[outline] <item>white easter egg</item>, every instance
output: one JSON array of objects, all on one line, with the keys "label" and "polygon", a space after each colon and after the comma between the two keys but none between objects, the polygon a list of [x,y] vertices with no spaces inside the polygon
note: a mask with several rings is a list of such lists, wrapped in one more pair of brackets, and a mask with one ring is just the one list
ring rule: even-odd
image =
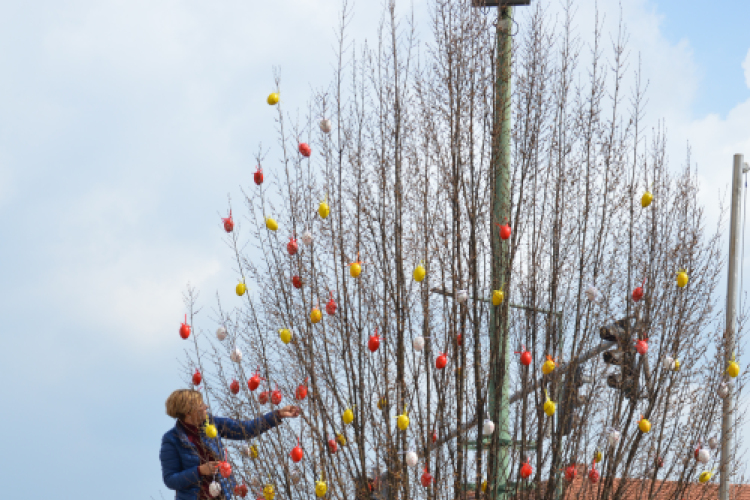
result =
[{"label": "white easter egg", "polygon": [[708,441],[709,448],[713,450],[714,450],[719,447],[718,446],[719,443],[717,438],[715,437],[711,437]]},{"label": "white easter egg", "polygon": [[495,424],[491,420],[487,419],[484,421],[483,428],[483,434],[486,435],[490,435],[494,432],[495,428]]},{"label": "white easter egg", "polygon": [[332,129],[332,125],[331,121],[327,119],[323,119],[320,123],[320,128],[325,134],[330,133]]},{"label": "white easter egg", "polygon": [[242,353],[240,349],[239,348],[235,348],[233,352],[230,354],[230,358],[233,362],[240,363],[242,359]]},{"label": "white easter egg", "polygon": [[585,292],[585,294],[587,298],[590,302],[597,302],[599,297],[599,293],[597,289],[597,288],[592,285],[590,285]]},{"label": "white easter egg", "polygon": [[308,246],[312,244],[313,238],[311,233],[309,230],[305,230],[301,238],[303,243]]},{"label": "white easter egg", "polygon": [[218,482],[214,481],[209,485],[209,492],[212,497],[216,497],[220,495],[221,493],[221,487]]},{"label": "white easter egg", "polygon": [[698,461],[704,464],[708,463],[710,459],[710,453],[709,449],[703,448],[701,448],[698,453]]},{"label": "white easter egg", "polygon": [[423,337],[419,336],[419,337],[415,338],[413,342],[413,346],[416,351],[422,351],[424,347],[425,341]]},{"label": "white easter egg", "polygon": [[467,301],[468,299],[468,294],[466,290],[459,290],[457,293],[457,300],[459,303],[463,303]]},{"label": "white easter egg", "polygon": [[220,341],[224,341],[228,335],[227,330],[223,327],[219,327],[216,332],[217,337]]},{"label": "white easter egg", "polygon": [[406,462],[408,466],[413,467],[417,465],[418,461],[418,457],[416,453],[412,451],[410,451],[406,453]]}]

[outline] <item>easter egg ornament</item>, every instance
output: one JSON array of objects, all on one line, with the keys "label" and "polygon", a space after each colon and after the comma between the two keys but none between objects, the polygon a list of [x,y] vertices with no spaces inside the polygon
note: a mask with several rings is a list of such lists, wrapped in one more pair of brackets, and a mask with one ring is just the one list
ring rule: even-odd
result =
[{"label": "easter egg ornament", "polygon": [[718,448],[719,443],[717,438],[715,437],[711,437],[708,441],[709,448],[712,450],[714,450]]},{"label": "easter egg ornament", "polygon": [[222,477],[226,479],[231,475],[232,471],[231,465],[228,461],[228,453],[225,448],[225,459],[219,463],[219,471]]},{"label": "easter egg ornament", "polygon": [[730,377],[735,378],[740,374],[740,369],[739,365],[736,361],[735,359],[735,355],[733,353],[732,358],[729,362],[727,367],[726,372]]},{"label": "easter egg ornament", "polygon": [[504,292],[501,290],[494,290],[492,296],[492,302],[494,306],[498,306],[502,304],[504,300]]},{"label": "easter egg ornament", "polygon": [[300,481],[302,476],[300,471],[296,468],[293,468],[291,471],[289,476],[291,481],[293,485],[297,485]]},{"label": "easter egg ornament", "polygon": [[502,225],[496,223],[496,227],[497,225],[499,229],[499,235],[502,241],[503,240],[507,240],[510,238],[511,234],[511,228],[506,219],[506,224]]},{"label": "easter egg ornament", "polygon": [[307,246],[309,246],[312,244],[313,240],[312,234],[309,230],[305,230],[301,238],[303,243]]},{"label": "easter egg ornament", "polygon": [[327,134],[331,132],[332,128],[332,123],[330,120],[326,119],[322,119],[319,124],[321,131]]},{"label": "easter egg ornament", "polygon": [[327,443],[329,451],[330,454],[334,454],[337,453],[338,449],[338,445],[335,439],[330,437]]},{"label": "easter egg ornament", "polygon": [[697,461],[703,464],[707,464],[710,460],[711,457],[710,450],[705,448],[701,448],[698,452]]},{"label": "easter egg ornament", "polygon": [[414,451],[411,451],[407,452],[405,457],[407,465],[411,467],[413,467],[417,465],[418,461],[418,456]]},{"label": "easter egg ornament", "polygon": [[333,297],[333,293],[334,292],[330,291],[330,299],[328,303],[326,305],[326,313],[329,315],[335,315],[337,308],[337,304]]},{"label": "easter egg ornament", "polygon": [[234,495],[243,498],[245,498],[248,493],[248,488],[246,484],[242,483],[243,484],[236,485],[233,490]]},{"label": "easter egg ornament", "polygon": [[422,264],[421,263],[414,269],[413,273],[413,277],[414,281],[418,282],[422,282],[424,279],[426,275],[426,271]]},{"label": "easter egg ornament", "polygon": [[290,343],[292,338],[292,334],[290,330],[285,328],[283,329],[278,330],[280,339],[284,344],[288,344]]},{"label": "easter egg ornament", "polygon": [[242,283],[237,284],[235,289],[237,296],[243,296],[247,289],[245,283],[240,282]]},{"label": "easter egg ornament", "polygon": [[664,370],[673,370],[675,359],[668,355],[663,358],[662,363]]},{"label": "easter egg ornament", "polygon": [[648,351],[648,342],[647,344],[648,339],[640,339],[635,342],[635,348],[638,354],[641,355],[646,355]]},{"label": "easter egg ornament", "polygon": [[730,390],[729,385],[725,382],[721,382],[717,389],[717,393],[719,397],[723,399],[726,398],[729,394]]},{"label": "easter egg ornament", "polygon": [[548,375],[553,372],[556,366],[556,365],[553,359],[550,355],[546,355],[546,361],[543,363],[542,368],[542,372],[544,375]]},{"label": "easter egg ornament", "polygon": [[361,266],[362,262],[359,259],[359,251],[357,254],[357,261],[349,264],[347,265],[350,266],[350,276],[354,278],[356,278],[360,275],[361,271]]},{"label": "easter egg ornament", "polygon": [[485,435],[489,435],[493,434],[495,429],[495,425],[494,422],[488,419],[485,419],[483,425],[483,434]]},{"label": "easter egg ornament", "polygon": [[688,284],[689,280],[689,278],[686,270],[682,269],[677,273],[677,279],[676,277],[677,285],[678,287],[683,288]]},{"label": "easter egg ornament", "polygon": [[639,302],[642,298],[644,294],[643,286],[645,285],[646,279],[645,277],[641,285],[633,290],[632,294],[632,298],[634,302]]},{"label": "easter egg ornament", "polygon": [[524,366],[529,366],[531,363],[532,359],[531,352],[527,351],[524,345],[522,345],[522,351],[518,352],[519,351],[513,352],[516,354],[520,354],[520,363]]},{"label": "easter egg ornament", "polygon": [[467,290],[459,290],[457,293],[456,297],[457,301],[461,304],[466,302],[468,299],[468,294]]},{"label": "easter egg ornament", "polygon": [[310,157],[311,155],[311,150],[310,146],[306,143],[300,142],[298,147],[300,154],[305,157]]},{"label": "easter egg ornament", "polygon": [[345,425],[348,425],[352,423],[354,419],[354,414],[352,408],[348,408],[343,412],[342,416],[342,420]]},{"label": "easter egg ornament", "polygon": [[642,196],[641,200],[641,204],[643,208],[645,208],[649,206],[652,202],[653,198],[653,196],[651,192],[647,190]]},{"label": "easter egg ornament", "polygon": [[303,286],[303,282],[299,275],[294,275],[292,278],[292,283],[294,287],[294,288],[299,289]]},{"label": "easter egg ornament", "polygon": [[215,438],[218,434],[217,429],[214,425],[210,423],[208,416],[206,416],[206,419],[204,425],[204,432],[207,437],[211,439]]},{"label": "easter egg ornament", "polygon": [[641,414],[641,418],[638,424],[638,427],[641,432],[646,433],[650,432],[651,428],[651,423],[645,418]]},{"label": "easter egg ornament", "polygon": [[283,396],[280,390],[279,391],[278,386],[276,383],[276,388],[271,394],[271,401],[273,405],[279,405],[283,398]]},{"label": "easter egg ornament", "polygon": [[377,351],[380,345],[381,337],[377,335],[379,334],[377,332],[377,327],[374,335],[370,336],[368,343],[368,349],[373,353]]},{"label": "easter egg ornament", "polygon": [[271,391],[263,391],[259,393],[258,400],[260,405],[264,405],[268,403],[269,397],[269,392]]},{"label": "easter egg ornament", "polygon": [[544,404],[543,409],[546,415],[550,417],[554,415],[556,410],[556,405],[553,401],[549,399],[548,394],[546,388],[544,391],[545,395],[545,399],[546,399]]},{"label": "easter egg ornament", "polygon": [[409,426],[410,420],[407,414],[406,407],[404,409],[404,413],[396,417],[397,421],[397,426],[401,431],[405,431],[407,430]]},{"label": "easter egg ornament", "polygon": [[596,470],[595,466],[596,462],[593,462],[591,468],[588,473],[588,478],[590,482],[590,483],[595,484],[599,481],[600,477],[600,473]]},{"label": "easter egg ornament", "polygon": [[304,453],[303,449],[301,447],[299,442],[299,438],[297,438],[297,446],[296,446],[291,450],[290,455],[294,463],[298,463],[299,462],[303,459]]},{"label": "easter egg ornament", "polygon": [[318,307],[317,306],[312,309],[312,310],[310,314],[310,321],[314,324],[315,324],[319,323],[322,319],[322,313]]},{"label": "easter egg ornament", "polygon": [[603,457],[601,450],[597,449],[594,454],[593,461],[594,463],[598,463],[602,461]]},{"label": "easter egg ornament", "polygon": [[347,441],[345,436],[341,433],[337,433],[336,438],[336,440],[341,447],[342,445],[342,447],[347,445]]},{"label": "easter egg ornament", "polygon": [[232,361],[236,363],[240,363],[242,359],[242,353],[240,349],[236,347],[235,348],[230,355],[231,362]]},{"label": "easter egg ornament", "polygon": [[527,458],[527,462],[523,464],[520,470],[520,475],[522,479],[528,479],[533,473],[533,469],[531,465],[530,464],[530,459]]},{"label": "easter egg ornament", "polygon": [[425,343],[425,338],[421,336],[417,336],[413,341],[413,348],[417,351],[422,351],[424,347]]},{"label": "easter egg ornament", "polygon": [[589,302],[598,302],[599,297],[599,293],[597,289],[594,285],[590,285],[585,292],[585,294]]},{"label": "easter egg ornament", "polygon": [[194,386],[199,386],[202,380],[202,376],[198,369],[196,369],[194,374],[192,376],[192,382]]},{"label": "easter egg ornament", "polygon": [[438,436],[437,432],[438,431],[434,430],[433,431],[431,438],[433,444],[435,444],[437,442]]},{"label": "easter egg ornament", "polygon": [[433,476],[428,472],[428,468],[425,466],[423,473],[420,479],[422,486],[426,488],[430,486],[431,485],[433,480]]},{"label": "easter egg ornament", "polygon": [[233,222],[231,209],[230,208],[229,216],[226,218],[222,218],[223,225],[225,232],[230,233],[233,231],[234,226],[234,222]]},{"label": "easter egg ornament", "polygon": [[191,327],[187,324],[187,318],[185,313],[185,320],[181,325],[179,331],[180,337],[183,339],[187,339],[190,335],[191,331]]},{"label": "easter egg ornament", "polygon": [[254,174],[254,181],[256,185],[260,185],[264,182],[264,177],[262,169],[260,165],[258,165],[257,168],[256,172]]},{"label": "easter egg ornament", "polygon": [[269,230],[274,231],[278,230],[278,225],[276,221],[272,218],[268,217],[265,218],[266,224],[266,226]]},{"label": "easter egg ornament", "polygon": [[329,215],[330,213],[330,209],[328,204],[327,203],[327,194],[323,201],[319,204],[318,213],[322,219],[326,219]]},{"label": "easter egg ornament", "polygon": [[444,369],[447,364],[447,355],[446,353],[442,353],[441,355],[436,358],[435,365],[438,370],[440,370]]},{"label": "easter egg ornament", "polygon": [[700,474],[698,479],[700,483],[704,484],[710,481],[713,475],[713,470],[709,471],[705,471]]},{"label": "easter egg ornament", "polygon": [[267,99],[267,103],[270,105],[276,105],[279,101],[279,93],[275,92],[269,95]]},{"label": "easter egg ornament", "polygon": [[219,483],[214,480],[210,483],[209,488],[209,494],[213,497],[218,497],[221,493],[221,487]]},{"label": "easter egg ornament", "polygon": [[616,429],[610,427],[608,430],[607,439],[610,446],[614,446],[619,441],[621,437],[621,433]]},{"label": "easter egg ornament", "polygon": [[219,327],[216,332],[216,335],[219,341],[224,341],[226,338],[228,334],[226,328],[222,327]]},{"label": "easter egg ornament", "polygon": [[315,493],[318,498],[325,496],[327,492],[327,486],[326,482],[321,479],[315,483]]},{"label": "easter egg ornament", "polygon": [[229,389],[230,387],[230,392],[235,395],[239,393],[240,387],[239,380],[238,382],[235,378],[230,384]]},{"label": "easter egg ornament", "polygon": [[573,482],[577,474],[576,464],[570,464],[565,470],[565,480],[568,482]]},{"label": "easter egg ornament", "polygon": [[298,251],[298,245],[297,241],[294,237],[290,237],[290,241],[287,245],[287,250],[290,256],[294,256]]},{"label": "easter egg ornament", "polygon": [[378,400],[377,405],[378,410],[383,410],[387,408],[388,402],[387,398],[384,396],[380,396]]},{"label": "easter egg ornament", "polygon": [[262,380],[266,380],[264,378],[260,377],[259,373],[259,369],[257,369],[254,375],[248,380],[247,384],[250,391],[253,392],[258,388]]},{"label": "easter egg ornament", "polygon": [[304,382],[299,385],[295,392],[295,399],[299,401],[301,401],[305,399],[307,395],[308,391],[307,385],[308,378],[305,378]]},{"label": "easter egg ornament", "polygon": [[263,492],[263,497],[267,500],[273,500],[275,496],[275,490],[273,486],[274,485],[268,484],[264,487]]}]

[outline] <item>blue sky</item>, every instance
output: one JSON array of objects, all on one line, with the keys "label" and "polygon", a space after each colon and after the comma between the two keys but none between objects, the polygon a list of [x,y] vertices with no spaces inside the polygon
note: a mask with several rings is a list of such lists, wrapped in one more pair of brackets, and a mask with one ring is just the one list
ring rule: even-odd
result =
[{"label": "blue sky", "polygon": [[[219,215],[225,212],[227,194],[238,200],[240,184],[249,184],[259,141],[273,147],[273,110],[263,102],[273,87],[272,66],[281,67],[284,106],[289,111],[304,107],[309,90],[330,82],[338,0],[288,0],[281,6],[256,0],[209,2],[193,0],[37,0],[29,2],[0,2],[0,235],[0,311],[3,345],[0,355],[0,394],[7,416],[0,468],[6,480],[4,498],[42,499],[55,492],[62,498],[123,500],[173,497],[161,482],[158,455],[160,438],[173,422],[164,414],[164,399],[180,382],[178,359],[184,354],[176,332],[184,312],[181,295],[188,281],[201,288],[205,311],[196,326],[213,331],[209,312],[216,293],[230,301],[235,280],[230,253],[222,241]],[[651,81],[649,120],[664,119],[670,131],[670,155],[675,165],[683,162],[686,142],[691,142],[704,187],[702,196],[710,218],[715,216],[719,190],[726,189],[733,153],[750,153],[750,33],[746,28],[750,4],[741,1],[637,0],[623,4],[634,56],[641,50],[646,74]],[[357,2],[352,32],[371,39],[381,2]],[[585,40],[594,2],[579,0],[579,27]],[[612,22],[617,19],[617,1],[603,0],[598,4]],[[424,19],[425,0],[414,0],[418,19]]]}]

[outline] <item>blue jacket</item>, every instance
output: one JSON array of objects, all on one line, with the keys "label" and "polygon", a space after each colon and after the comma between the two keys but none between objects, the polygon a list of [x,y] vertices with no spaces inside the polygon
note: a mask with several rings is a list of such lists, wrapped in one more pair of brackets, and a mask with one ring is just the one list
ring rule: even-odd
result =
[{"label": "blue jacket", "polygon": [[[160,458],[164,483],[169,489],[176,490],[175,500],[197,500],[200,492],[200,475],[198,471],[200,460],[196,447],[189,441],[186,434],[178,425],[174,427],[164,434],[161,445]],[[221,438],[236,440],[247,440],[258,436],[281,423],[272,412],[251,421],[238,421],[227,418],[209,416],[210,421],[216,426],[218,433],[216,438],[210,439],[205,435],[203,426],[199,427],[201,437],[204,443],[219,457],[223,457],[224,453]],[[225,499],[231,499],[233,490],[236,483],[232,474],[226,479],[217,473],[217,480],[221,485]]]}]

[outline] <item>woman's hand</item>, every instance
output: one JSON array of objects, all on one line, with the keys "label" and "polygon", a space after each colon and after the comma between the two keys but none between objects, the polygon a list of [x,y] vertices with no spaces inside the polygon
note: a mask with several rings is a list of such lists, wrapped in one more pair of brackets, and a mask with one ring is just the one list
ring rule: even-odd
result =
[{"label": "woman's hand", "polygon": [[201,465],[199,468],[200,475],[213,475],[216,471],[220,463],[219,461],[211,461]]},{"label": "woman's hand", "polygon": [[276,411],[279,418],[289,418],[298,417],[300,414],[300,408],[295,406],[286,406]]}]

